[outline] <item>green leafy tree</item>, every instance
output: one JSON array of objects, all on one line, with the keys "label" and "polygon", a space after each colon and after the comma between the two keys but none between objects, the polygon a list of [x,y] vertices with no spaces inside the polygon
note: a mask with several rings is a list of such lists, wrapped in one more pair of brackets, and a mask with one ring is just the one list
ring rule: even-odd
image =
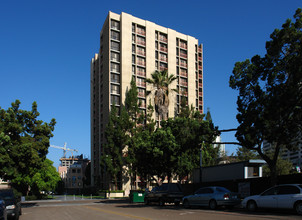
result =
[{"label": "green leafy tree", "polygon": [[13,187],[15,188],[24,195],[28,195],[31,187],[35,184],[33,178],[37,172],[40,172],[42,168],[48,152],[49,140],[53,135],[52,133],[56,122],[53,118],[49,124],[37,119],[40,114],[37,109],[37,103],[33,102],[31,111],[24,110],[20,109],[20,101],[16,100],[11,107],[6,110],[0,108],[0,177],[11,181]]},{"label": "green leafy tree", "polygon": [[[276,171],[278,176],[281,175],[288,175],[292,173],[293,168],[293,164],[289,160],[285,160],[283,159],[279,156],[277,160],[276,167]],[[269,177],[270,175],[270,170],[268,166],[269,165],[264,165],[263,168],[263,176],[265,177]]]},{"label": "green leafy tree", "polygon": [[191,173],[194,168],[198,168],[200,163],[200,150],[202,147],[202,162],[204,166],[214,165],[217,161],[219,150],[218,148],[214,148],[211,143],[214,141],[217,131],[213,124],[206,121],[202,120],[203,116],[198,112],[193,113],[191,117],[177,117],[174,119],[169,119],[161,123],[163,129],[170,129],[172,133],[175,138],[177,144],[179,145],[176,152],[177,158],[177,162],[175,165],[173,172],[181,177],[181,178],[187,176]]},{"label": "green leafy tree", "polygon": [[42,191],[47,191],[45,192],[53,191],[55,190],[58,184],[61,179],[59,174],[54,166],[52,161],[48,159],[45,159],[40,170],[33,175],[32,180],[33,183],[31,187],[34,192],[35,195],[37,195]]},{"label": "green leafy tree", "polygon": [[[249,149],[254,150],[267,162],[270,170],[272,184],[275,184],[277,175],[276,165],[279,154],[284,148],[291,150],[295,149],[297,141],[301,141],[300,134],[301,136],[302,116],[302,41],[302,16],[301,9],[298,9],[294,15],[295,21],[293,22],[289,19],[283,24],[281,30],[276,29],[271,35],[271,40],[266,43],[266,53],[264,57],[257,55],[250,60],[236,63],[230,81],[230,87],[239,91],[239,95],[237,101],[238,111],[237,118],[239,125],[236,134],[237,139],[240,145]],[[264,140],[268,141],[272,147],[273,153],[270,157],[262,148],[262,144]]]},{"label": "green leafy tree", "polygon": [[260,158],[258,154],[255,150],[251,150],[244,147],[238,147],[236,151],[236,160],[239,161],[243,161],[255,159],[259,159]]},{"label": "green leafy tree", "polygon": [[129,165],[129,159],[127,149],[127,144],[129,141],[129,135],[128,131],[130,120],[129,116],[125,108],[122,106],[120,110],[120,114],[118,114],[118,110],[115,105],[113,105],[110,112],[109,121],[106,128],[105,133],[106,142],[103,147],[103,154],[101,158],[101,164],[105,169],[109,176],[113,181],[116,189],[121,189],[121,185],[117,184],[121,181],[123,171],[125,170],[124,167]]}]

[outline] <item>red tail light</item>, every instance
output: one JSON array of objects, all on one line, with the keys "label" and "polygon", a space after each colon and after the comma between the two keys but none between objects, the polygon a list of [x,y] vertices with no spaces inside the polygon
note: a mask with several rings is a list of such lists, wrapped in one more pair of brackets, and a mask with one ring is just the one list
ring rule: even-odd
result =
[{"label": "red tail light", "polygon": [[228,200],[229,198],[229,194],[224,194],[223,198],[225,199],[223,200]]}]

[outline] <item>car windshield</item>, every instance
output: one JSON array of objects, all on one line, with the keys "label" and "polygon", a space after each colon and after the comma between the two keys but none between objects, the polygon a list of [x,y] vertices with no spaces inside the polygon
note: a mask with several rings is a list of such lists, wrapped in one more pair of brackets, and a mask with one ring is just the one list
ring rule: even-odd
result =
[{"label": "car windshield", "polygon": [[229,190],[223,187],[216,187],[216,191],[224,193],[229,192],[231,192]]}]

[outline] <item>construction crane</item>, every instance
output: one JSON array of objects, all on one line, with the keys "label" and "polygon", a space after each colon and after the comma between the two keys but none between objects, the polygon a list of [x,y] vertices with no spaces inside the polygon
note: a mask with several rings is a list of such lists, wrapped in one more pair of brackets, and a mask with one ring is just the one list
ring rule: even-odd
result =
[{"label": "construction crane", "polygon": [[66,158],[66,152],[69,151],[72,153],[72,158],[73,156],[73,152],[78,152],[78,150],[74,149],[67,148],[67,144],[65,141],[64,146],[65,147],[63,147],[52,145],[49,146],[53,148],[62,149],[63,151],[63,158]]}]

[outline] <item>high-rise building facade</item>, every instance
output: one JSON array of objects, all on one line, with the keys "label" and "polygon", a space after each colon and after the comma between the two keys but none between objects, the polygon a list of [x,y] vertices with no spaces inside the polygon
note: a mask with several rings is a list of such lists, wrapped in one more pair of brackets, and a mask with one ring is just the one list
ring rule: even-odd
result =
[{"label": "high-rise building facade", "polygon": [[[109,119],[110,108],[113,103],[118,107],[124,103],[126,91],[130,90],[130,83],[133,78],[136,82],[141,111],[145,111],[151,97],[147,96],[147,91],[152,90],[152,85],[146,84],[146,78],[151,78],[151,74],[156,70],[161,71],[166,70],[178,78],[169,86],[179,91],[169,93],[169,106],[168,117],[173,117],[178,114],[180,107],[181,99],[185,98],[188,104],[203,114],[203,50],[197,39],[188,35],[183,34],[171,29],[160,26],[152,22],[138,18],[126,13],[117,14],[112,12],[109,12],[100,34],[100,48],[99,53],[95,55],[91,62],[91,162],[92,186],[101,180],[100,160],[102,147],[105,141],[104,131]],[[155,111],[153,119],[157,120],[158,116]]]}]

